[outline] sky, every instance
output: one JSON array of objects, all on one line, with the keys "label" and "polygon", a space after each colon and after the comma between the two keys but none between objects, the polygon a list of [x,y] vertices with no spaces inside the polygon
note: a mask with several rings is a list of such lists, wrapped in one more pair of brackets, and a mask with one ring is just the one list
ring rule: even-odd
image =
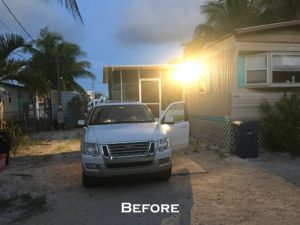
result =
[{"label": "sky", "polygon": [[[40,29],[48,26],[50,31],[60,32],[66,40],[80,45],[82,50],[87,53],[86,59],[92,63],[91,71],[97,76],[95,81],[88,79],[81,79],[77,81],[87,90],[101,91],[107,94],[107,85],[102,83],[102,70],[104,65],[128,65],[151,64],[163,64],[181,56],[183,51],[182,45],[191,39],[196,25],[203,22],[203,18],[200,14],[200,7],[204,0],[108,0],[77,0],[82,17],[84,21],[84,25],[78,23],[66,9],[59,4],[57,0],[4,0],[11,10],[24,26],[33,38],[37,37]],[[0,33],[12,32],[21,34],[26,40],[30,40],[7,11],[0,0]]]}]

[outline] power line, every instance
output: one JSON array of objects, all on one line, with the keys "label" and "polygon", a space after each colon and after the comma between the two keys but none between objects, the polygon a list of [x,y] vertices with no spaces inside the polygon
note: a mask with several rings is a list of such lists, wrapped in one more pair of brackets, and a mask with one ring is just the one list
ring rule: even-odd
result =
[{"label": "power line", "polygon": [[0,22],[3,26],[4,27],[10,32],[13,33],[9,27],[0,19]]},{"label": "power line", "polygon": [[4,0],[1,0],[4,5],[9,12],[13,17],[18,24],[26,34],[33,42],[34,40],[33,38],[23,25],[21,23],[13,13],[9,7],[7,5]]}]

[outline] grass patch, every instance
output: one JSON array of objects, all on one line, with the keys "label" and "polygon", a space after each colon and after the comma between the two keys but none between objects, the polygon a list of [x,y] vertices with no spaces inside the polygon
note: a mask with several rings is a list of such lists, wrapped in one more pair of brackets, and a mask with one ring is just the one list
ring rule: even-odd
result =
[{"label": "grass patch", "polygon": [[59,145],[55,146],[54,151],[60,151],[64,150],[69,149],[69,147],[67,143],[63,143],[61,144],[57,144]]},{"label": "grass patch", "polygon": [[68,141],[67,139],[67,144],[75,144],[73,145],[77,144],[80,144],[80,139],[69,139]]},{"label": "grass patch", "polygon": [[61,143],[57,144],[54,149],[56,151],[61,151],[70,149],[74,149],[74,145],[78,145],[78,149],[80,145],[80,140],[78,139],[68,139],[70,140],[66,140]]},{"label": "grass patch", "polygon": [[22,140],[19,147],[31,146],[40,145],[45,145],[44,141],[39,139],[32,139],[30,136],[26,135],[22,138]]}]

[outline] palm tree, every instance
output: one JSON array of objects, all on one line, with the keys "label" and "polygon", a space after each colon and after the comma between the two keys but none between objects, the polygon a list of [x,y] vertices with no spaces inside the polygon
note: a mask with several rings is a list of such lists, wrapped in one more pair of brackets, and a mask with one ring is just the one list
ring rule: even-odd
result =
[{"label": "palm tree", "polygon": [[15,51],[25,46],[25,44],[24,40],[20,35],[12,34],[6,34],[4,35],[0,35],[0,81],[5,80],[9,80],[18,73],[23,66],[24,66],[25,62],[21,60],[13,58],[12,55],[17,52]]},{"label": "palm tree", "polygon": [[259,23],[257,22],[257,17],[258,10],[256,1],[252,0],[220,0],[208,2],[202,6],[202,11],[207,17],[206,24],[210,25],[218,31],[219,35],[224,35],[230,33],[236,29]]},{"label": "palm tree", "polygon": [[195,45],[199,48],[206,46],[207,44],[227,34],[232,33],[235,29],[258,24],[259,22],[258,18],[259,12],[259,8],[257,2],[254,0],[217,0],[215,1],[210,1],[201,6],[201,11],[206,17],[206,21],[204,24],[200,24],[195,28],[193,40],[189,45],[192,45],[195,49]]},{"label": "palm tree", "polygon": [[280,22],[292,20],[300,18],[300,1],[298,0],[255,0],[214,0],[208,2],[201,6],[201,12],[206,16],[206,20],[204,24],[199,24],[195,29],[192,41],[186,44],[185,53],[187,55],[196,49],[202,48],[225,35],[233,33],[235,29],[251,26],[276,22]]},{"label": "palm tree", "polygon": [[59,33],[50,32],[49,32],[47,28],[41,30],[40,37],[30,46],[25,49],[32,54],[32,56],[28,63],[26,70],[26,74],[35,74],[35,76],[39,77],[39,81],[45,86],[38,91],[43,92],[39,94],[47,94],[52,89],[60,89],[62,85],[61,81],[63,81],[67,90],[75,90],[80,92],[84,92],[83,88],[76,82],[77,78],[83,77],[95,79],[95,75],[88,70],[91,65],[89,62],[81,59],[85,54],[78,45],[64,41],[63,37]]},{"label": "palm tree", "polygon": [[298,0],[283,0],[285,1],[279,0],[271,0],[273,1],[267,0],[261,0],[260,4],[260,8],[262,9],[261,23],[269,23],[287,21],[293,20],[300,19],[300,1]]},{"label": "palm tree", "polygon": [[59,64],[58,65],[59,73],[64,82],[65,86],[67,90],[76,90],[80,92],[85,92],[81,86],[75,81],[77,80],[75,79],[84,77],[86,78],[95,79],[95,75],[87,69],[91,69],[91,63],[85,60],[79,60],[79,58],[85,57],[86,53],[82,52],[79,46],[75,44],[67,42],[61,42],[57,47],[57,51]]},{"label": "palm tree", "polygon": [[[16,52],[16,50],[24,46],[24,40],[21,36],[13,34],[7,34],[5,35],[0,35],[0,81],[6,80],[10,80],[12,76],[16,75],[20,70],[24,64],[24,62],[23,61],[12,58],[12,54]],[[2,95],[0,93],[0,129],[2,129],[4,124],[3,121],[3,112],[4,107],[2,99]]]}]

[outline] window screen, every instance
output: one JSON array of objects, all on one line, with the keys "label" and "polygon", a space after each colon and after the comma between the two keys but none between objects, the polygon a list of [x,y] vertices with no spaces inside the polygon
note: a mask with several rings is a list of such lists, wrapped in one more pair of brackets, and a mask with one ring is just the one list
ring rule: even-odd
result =
[{"label": "window screen", "polygon": [[121,100],[121,93],[120,76],[120,71],[118,70],[112,72],[112,78],[111,82],[112,92],[111,100]]},{"label": "window screen", "polygon": [[139,99],[139,87],[138,74],[138,70],[123,70],[122,73],[122,88],[123,100],[126,101],[138,101]]},{"label": "window screen", "polygon": [[300,55],[273,55],[272,58],[272,77],[273,83],[299,83],[300,81]]},{"label": "window screen", "polygon": [[252,84],[267,83],[267,55],[253,55],[251,56],[247,56],[246,59],[246,76],[247,82],[248,84]]}]

